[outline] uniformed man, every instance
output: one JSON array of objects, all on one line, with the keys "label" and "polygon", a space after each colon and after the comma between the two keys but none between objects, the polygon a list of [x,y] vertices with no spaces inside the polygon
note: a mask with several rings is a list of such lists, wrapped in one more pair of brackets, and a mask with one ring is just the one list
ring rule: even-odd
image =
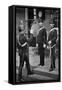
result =
[{"label": "uniformed man", "polygon": [[45,49],[47,40],[47,36],[45,27],[44,27],[42,22],[39,23],[40,27],[39,32],[37,37],[38,49],[40,57],[40,65],[43,66],[44,66],[44,61]]},{"label": "uniformed man", "polygon": [[22,78],[22,69],[24,64],[24,60],[26,62],[26,66],[28,75],[31,74],[32,74],[30,67],[29,61],[28,48],[28,42],[26,37],[25,36],[25,32],[20,28],[22,27],[19,27],[20,31],[19,29],[19,37],[18,44],[17,45],[20,58],[20,62],[19,71],[19,75],[18,80],[20,81]]},{"label": "uniformed man", "polygon": [[50,24],[51,28],[52,28],[49,33],[48,41],[48,45],[49,44],[51,48],[50,47],[51,51],[50,54],[51,52],[51,63],[49,71],[53,71],[55,68],[55,49],[57,37],[57,28],[54,27],[54,24]]}]

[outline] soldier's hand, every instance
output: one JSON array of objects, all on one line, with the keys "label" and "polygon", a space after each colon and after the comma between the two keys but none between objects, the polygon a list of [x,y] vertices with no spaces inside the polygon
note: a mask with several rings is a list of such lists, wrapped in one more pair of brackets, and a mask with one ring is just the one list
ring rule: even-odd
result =
[{"label": "soldier's hand", "polygon": [[43,46],[45,49],[46,45],[46,44],[44,44]]},{"label": "soldier's hand", "polygon": [[36,47],[38,47],[38,44],[36,44]]},{"label": "soldier's hand", "polygon": [[48,43],[50,46],[51,42],[51,41],[49,41]]}]

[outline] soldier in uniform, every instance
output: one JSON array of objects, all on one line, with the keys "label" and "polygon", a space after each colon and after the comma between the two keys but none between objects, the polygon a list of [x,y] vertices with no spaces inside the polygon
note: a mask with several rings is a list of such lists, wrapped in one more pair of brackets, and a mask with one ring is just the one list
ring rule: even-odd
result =
[{"label": "soldier in uniform", "polygon": [[45,49],[47,40],[47,36],[45,27],[43,26],[42,22],[39,23],[40,27],[39,32],[37,37],[38,49],[40,57],[40,65],[43,66],[44,66],[44,61]]},{"label": "soldier in uniform", "polygon": [[28,48],[28,44],[27,37],[26,39],[23,29],[22,31],[20,26],[19,29],[19,39],[17,45],[20,58],[20,62],[19,71],[19,75],[18,80],[20,81],[22,78],[22,69],[24,64],[24,60],[26,62],[26,66],[28,75],[31,74],[32,74],[30,67],[29,61]]},{"label": "soldier in uniform", "polygon": [[50,30],[48,39],[48,43],[51,47],[51,63],[49,71],[53,71],[55,68],[55,49],[57,37],[57,31],[55,27],[54,28],[54,24],[50,24],[52,29]]}]

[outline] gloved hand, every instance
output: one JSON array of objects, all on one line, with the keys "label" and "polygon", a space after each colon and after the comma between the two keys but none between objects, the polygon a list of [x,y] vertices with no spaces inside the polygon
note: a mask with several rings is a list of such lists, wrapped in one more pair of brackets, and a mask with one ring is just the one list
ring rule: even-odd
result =
[{"label": "gloved hand", "polygon": [[45,49],[46,45],[46,44],[44,44],[43,46]]},{"label": "gloved hand", "polygon": [[48,43],[50,46],[51,42],[51,41],[49,41]]},{"label": "gloved hand", "polygon": [[36,47],[38,47],[38,44],[36,44]]}]

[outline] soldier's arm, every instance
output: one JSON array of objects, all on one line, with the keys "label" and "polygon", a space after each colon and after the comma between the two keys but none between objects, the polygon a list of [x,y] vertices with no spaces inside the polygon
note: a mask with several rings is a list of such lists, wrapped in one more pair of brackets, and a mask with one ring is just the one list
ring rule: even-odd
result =
[{"label": "soldier's arm", "polygon": [[28,41],[26,37],[24,36],[23,40],[24,42],[21,46],[23,47],[27,45]]},{"label": "soldier's arm", "polygon": [[37,37],[37,43],[41,43],[42,42],[41,38],[42,40],[42,32],[40,30],[39,33]]},{"label": "soldier's arm", "polygon": [[44,37],[44,43],[47,44],[47,35],[46,30],[45,28]]},{"label": "soldier's arm", "polygon": [[16,48],[18,48],[19,49],[21,45],[20,44],[18,40],[16,38]]},{"label": "soldier's arm", "polygon": [[52,42],[56,41],[57,37],[57,30],[54,31],[54,36],[52,40],[50,41]]}]

